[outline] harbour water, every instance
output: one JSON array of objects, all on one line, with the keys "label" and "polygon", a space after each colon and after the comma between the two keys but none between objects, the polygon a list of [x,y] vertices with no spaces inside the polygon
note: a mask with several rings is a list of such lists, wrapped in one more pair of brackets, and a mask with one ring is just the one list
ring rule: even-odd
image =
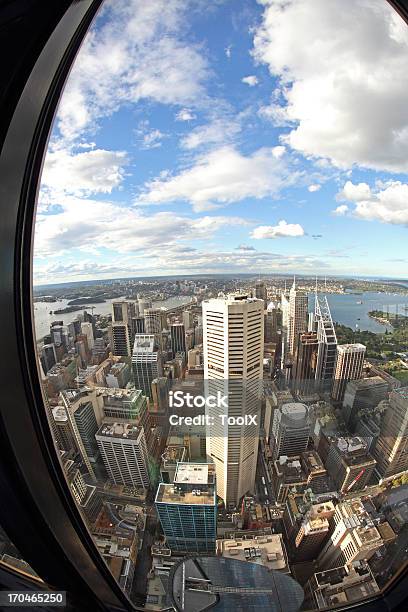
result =
[{"label": "harbour water", "polygon": [[[380,310],[394,314],[398,309],[398,313],[408,315],[408,296],[397,294],[388,294],[377,292],[367,292],[360,294],[326,294],[334,321],[355,329],[367,330],[377,333],[383,333],[388,326],[382,325],[368,316],[368,312],[374,310]],[[36,302],[34,306],[35,326],[37,339],[41,338],[48,333],[51,322],[55,320],[62,320],[66,326],[86,309],[91,312],[89,304],[79,311],[58,315],[49,313],[66,307],[68,300],[62,300],[57,302],[48,303],[44,302]],[[164,307],[169,308],[191,302],[191,296],[176,296],[160,302],[154,302],[155,307]],[[113,299],[100,304],[95,304],[94,314],[101,314],[106,315],[111,313],[111,303]],[[312,292],[309,296],[309,310],[312,311],[314,307],[314,296]]]},{"label": "harbour water", "polygon": [[[34,314],[36,338],[40,339],[49,332],[50,326],[53,321],[60,320],[66,325],[74,320],[86,310],[92,314],[91,308],[92,304],[85,305],[79,310],[74,312],[62,314],[50,314],[57,310],[66,308],[69,300],[64,299],[56,302],[34,302]],[[163,307],[170,308],[188,303],[192,300],[192,296],[176,296],[163,301],[153,302],[153,306],[157,308]],[[96,314],[107,315],[112,313],[111,301],[116,301],[121,298],[116,298],[102,303],[96,304],[93,313]]]}]

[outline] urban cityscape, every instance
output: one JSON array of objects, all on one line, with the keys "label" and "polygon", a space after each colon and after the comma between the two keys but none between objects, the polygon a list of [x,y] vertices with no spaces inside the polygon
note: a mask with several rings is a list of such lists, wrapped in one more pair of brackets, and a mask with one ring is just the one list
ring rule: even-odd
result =
[{"label": "urban cityscape", "polygon": [[[64,494],[83,523],[118,585],[138,609],[185,612],[270,610],[274,612],[326,610],[376,598],[407,569],[408,553],[408,292],[407,266],[408,28],[386,0],[159,0],[105,0],[83,43],[68,78],[52,128],[39,187],[32,252],[32,324],[45,413],[55,448],[53,468],[63,478]],[[0,561],[31,574],[35,573],[0,528]]]},{"label": "urban cityscape", "polygon": [[[220,599],[229,608],[256,604],[270,610],[277,586],[271,576],[279,573],[279,589],[287,590],[291,609],[316,610],[352,602],[374,595],[401,570],[408,557],[407,503],[408,489],[408,386],[386,369],[390,362],[400,361],[401,371],[408,367],[408,317],[403,307],[382,312],[384,333],[376,334],[385,347],[380,358],[361,342],[363,331],[345,327],[332,319],[328,298],[336,292],[363,303],[368,286],[359,292],[357,280],[271,276],[263,278],[244,277],[109,281],[106,292],[127,293],[109,299],[110,314],[98,315],[98,301],[91,305],[93,284],[36,288],[33,307],[40,303],[53,307],[54,293],[72,294],[85,310],[65,315],[49,314],[49,332],[37,340],[39,368],[49,424],[69,487],[100,552],[129,599],[149,610],[181,609],[200,610]],[[408,300],[406,286],[385,283],[392,296]],[[404,349],[388,351],[389,339],[397,329]],[[158,298],[169,298],[180,298],[175,306],[156,306]],[[189,569],[183,582],[176,577]],[[348,342],[340,341],[348,328]],[[387,296],[378,291],[379,302]]]}]

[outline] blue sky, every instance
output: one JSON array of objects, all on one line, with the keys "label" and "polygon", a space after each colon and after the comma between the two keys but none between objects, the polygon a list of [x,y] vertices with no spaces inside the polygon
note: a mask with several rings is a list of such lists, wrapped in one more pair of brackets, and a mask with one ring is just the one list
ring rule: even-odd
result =
[{"label": "blue sky", "polygon": [[341,0],[220,0],[209,3],[202,0],[155,0],[154,4],[140,0],[107,0],[80,52],[61,101],[45,163],[39,200],[35,241],[34,282],[41,283],[145,275],[239,272],[374,275],[407,277],[408,173],[408,29],[384,0],[349,0],[347,13]]}]

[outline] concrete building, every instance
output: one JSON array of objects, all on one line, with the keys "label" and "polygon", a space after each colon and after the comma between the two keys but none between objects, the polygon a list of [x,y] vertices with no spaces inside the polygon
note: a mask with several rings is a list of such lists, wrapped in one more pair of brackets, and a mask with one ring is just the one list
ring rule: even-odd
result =
[{"label": "concrete building", "polygon": [[136,335],[133,349],[132,362],[132,370],[134,383],[136,389],[141,389],[146,396],[153,400],[153,394],[151,385],[153,380],[162,376],[162,366],[160,353],[156,347],[155,335]]},{"label": "concrete building", "polygon": [[82,322],[81,325],[81,333],[86,336],[89,352],[90,350],[91,352],[94,347],[94,339],[93,328],[92,323],[88,322]]},{"label": "concrete building", "polygon": [[309,330],[317,332],[318,344],[318,351],[315,376],[316,380],[316,388],[322,391],[330,391],[335,372],[335,367],[337,352],[337,339],[328,302],[326,297],[319,296],[316,291],[315,298],[315,309],[313,314],[309,320]]},{"label": "concrete building", "polygon": [[259,564],[269,570],[281,572],[285,574],[290,574],[290,570],[285,545],[281,534],[265,534],[257,535],[256,531],[247,533],[243,531],[237,533],[232,537],[217,540],[217,555],[226,558],[232,558],[238,560]]},{"label": "concrete building", "polygon": [[96,433],[95,438],[106,470],[110,479],[116,484],[121,484],[132,487],[139,487],[148,488],[150,483],[148,467],[148,454],[143,427],[139,427],[126,423],[108,423],[104,422]]},{"label": "concrete building", "polygon": [[[204,342],[204,375],[206,396],[217,396],[218,393],[227,398],[227,407],[217,406],[206,408],[206,416],[215,423],[208,431],[207,444],[207,452],[215,463],[217,476],[217,493],[228,506],[236,506],[243,495],[250,491],[254,492],[260,421],[260,404],[261,384],[263,376],[263,343],[264,339],[263,318],[263,302],[249,297],[245,294],[232,294],[224,298],[211,299],[203,302]],[[221,411],[229,419],[254,417],[254,421],[242,425],[223,423],[219,416]]]},{"label": "concrete building", "polygon": [[216,480],[215,466],[211,464],[184,463],[180,462],[177,467],[173,483],[160,483],[156,494],[155,503],[156,508],[166,540],[166,544],[172,551],[182,553],[216,553],[217,511]]},{"label": "concrete building", "polygon": [[408,469],[408,387],[402,387],[391,392],[389,398],[389,404],[383,415],[380,426],[380,434],[374,447],[372,453],[377,462],[376,472],[380,479],[385,479],[390,478]]},{"label": "concrete building", "polygon": [[294,366],[292,370],[292,385],[293,391],[297,396],[304,397],[315,393],[316,387],[316,382],[315,384],[318,353],[319,346],[317,332],[307,332],[299,334],[296,345],[294,362]]},{"label": "concrete building", "polygon": [[322,570],[334,568],[344,565],[350,565],[352,562],[360,560],[369,560],[374,553],[383,545],[383,541],[379,532],[361,501],[358,499],[342,502],[336,506],[333,518],[334,525],[334,529],[329,540],[324,546],[318,558],[318,563]]},{"label": "concrete building", "polygon": [[315,573],[307,582],[304,587],[305,595],[304,609],[317,609],[322,610],[331,609],[339,606],[343,606],[347,607],[354,602],[358,602],[374,596],[379,593],[379,588],[368,564],[364,561],[358,561],[351,564],[338,567]]},{"label": "concrete building", "polygon": [[361,490],[369,483],[373,474],[376,464],[376,460],[369,454],[367,441],[357,435],[352,437],[344,437],[332,438],[326,462],[326,467],[328,472],[336,484],[336,488],[339,492],[344,493]]},{"label": "concrete building", "polygon": [[383,400],[387,398],[390,387],[388,383],[379,376],[373,376],[368,378],[363,378],[359,380],[350,381],[346,386],[344,395],[342,413],[347,426],[351,432],[355,432],[360,416],[367,414]]},{"label": "concrete building", "polygon": [[307,292],[297,289],[295,279],[289,293],[289,305],[288,328],[288,349],[290,354],[294,355],[295,350],[299,334],[307,331],[308,311],[308,297]]},{"label": "concrete building", "polygon": [[357,380],[362,378],[363,369],[366,347],[359,343],[351,344],[337,345],[337,353],[335,371],[332,388],[332,398],[338,402],[343,402],[346,387],[348,382],[352,380]]},{"label": "concrete building", "polygon": [[320,552],[324,541],[326,540],[329,534],[330,523],[329,522],[335,512],[335,508],[331,500],[323,503],[312,505],[306,514],[296,535],[294,542],[293,552],[296,562],[310,561],[315,559]]},{"label": "concrete building", "polygon": [[293,456],[305,451],[308,445],[311,428],[310,409],[305,404],[297,402],[284,403],[280,408],[275,409],[273,413],[272,427],[270,444],[273,458],[276,459],[281,455],[288,456]]},{"label": "concrete building", "polygon": [[171,341],[172,351],[174,355],[181,353],[186,354],[186,345],[185,332],[185,328],[183,323],[173,323],[170,327],[171,337]]}]

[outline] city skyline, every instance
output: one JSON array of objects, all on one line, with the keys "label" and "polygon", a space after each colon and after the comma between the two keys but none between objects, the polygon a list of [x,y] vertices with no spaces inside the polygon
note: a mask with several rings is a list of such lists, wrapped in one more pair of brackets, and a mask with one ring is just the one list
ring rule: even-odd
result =
[{"label": "city skyline", "polygon": [[[404,24],[385,2],[356,0],[340,22],[341,0],[292,0],[284,5],[275,1],[218,2],[209,7],[199,0],[183,3],[106,3],[79,55],[60,105],[45,163],[36,228],[34,274],[36,284],[145,275],[260,273],[309,273],[403,277],[407,261],[404,253],[407,218],[405,208],[408,111],[405,107],[405,59],[408,49],[408,36]],[[308,52],[296,53],[298,42]],[[387,75],[378,72],[387,63]],[[317,60],[314,44],[321,50]]]}]

